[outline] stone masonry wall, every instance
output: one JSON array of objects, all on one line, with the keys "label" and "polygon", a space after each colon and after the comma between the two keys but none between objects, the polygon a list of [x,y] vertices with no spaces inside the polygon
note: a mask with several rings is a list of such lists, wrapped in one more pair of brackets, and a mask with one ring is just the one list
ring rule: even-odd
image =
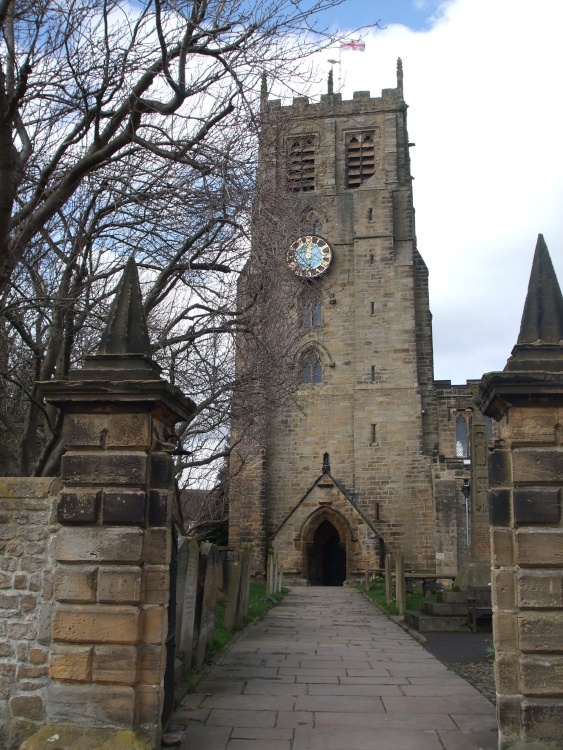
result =
[{"label": "stone masonry wall", "polygon": [[53,572],[49,555],[49,545],[57,526],[52,520],[56,479],[51,478],[1,478],[0,483],[0,746],[6,750],[17,748],[23,739],[34,731],[45,717],[45,690],[49,681],[48,662],[50,635],[50,613],[53,583]]},{"label": "stone masonry wall", "polygon": [[539,750],[563,747],[563,528],[561,508],[563,489],[563,382],[559,382],[559,395],[536,397],[526,388],[520,399],[499,386],[493,405],[493,415],[501,419],[501,436],[491,457],[491,489],[493,618],[500,750]]},{"label": "stone masonry wall", "polygon": [[162,679],[165,667],[171,548],[172,461],[168,455],[153,449],[163,441],[163,423],[143,404],[112,405],[113,414],[99,407],[80,404],[81,413],[65,414],[64,437],[66,448],[61,467],[62,489],[58,497],[57,515],[62,525],[53,541],[54,595],[51,634],[53,641],[49,663],[51,681],[47,694],[47,717],[50,722],[97,728],[113,727],[131,729],[136,726],[149,744],[157,742],[164,695]]}]

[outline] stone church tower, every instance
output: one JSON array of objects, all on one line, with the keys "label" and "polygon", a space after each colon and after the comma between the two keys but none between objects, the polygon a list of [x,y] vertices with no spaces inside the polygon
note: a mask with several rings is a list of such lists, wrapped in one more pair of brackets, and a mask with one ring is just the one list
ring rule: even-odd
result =
[{"label": "stone church tower", "polygon": [[[256,569],[262,568],[268,549],[277,549],[287,578],[315,583],[337,584],[383,566],[383,552],[404,552],[407,571],[436,572],[436,560],[444,559],[441,525],[436,523],[433,479],[438,462],[438,405],[433,375],[433,352],[426,266],[416,246],[411,172],[401,65],[398,61],[396,88],[383,90],[381,97],[371,97],[369,92],[356,92],[350,102],[330,90],[317,104],[301,97],[285,108],[277,101],[263,102],[264,136],[259,166],[289,198],[295,230],[278,257],[280,276],[294,284],[294,317],[303,326],[294,349],[295,386],[291,399],[272,409],[259,442],[241,439],[231,457],[230,544],[253,543]],[[240,413],[232,429],[236,439],[245,432]],[[459,470],[450,489],[455,492],[461,476]],[[446,380],[444,397],[452,396]]]}]

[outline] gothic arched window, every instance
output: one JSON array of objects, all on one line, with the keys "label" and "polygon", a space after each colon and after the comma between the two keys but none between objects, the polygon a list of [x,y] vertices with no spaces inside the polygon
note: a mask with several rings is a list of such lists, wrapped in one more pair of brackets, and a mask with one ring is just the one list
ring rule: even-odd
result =
[{"label": "gothic arched window", "polygon": [[374,136],[373,132],[367,133],[356,133],[349,135],[347,143],[347,188],[356,188],[369,177],[373,175],[375,170],[375,159]]},{"label": "gothic arched window", "polygon": [[319,356],[315,350],[309,350],[304,356],[301,362],[302,379],[303,383],[310,384],[315,384],[322,383],[322,365]]},{"label": "gothic arched window", "polygon": [[313,191],[315,188],[315,136],[306,136],[293,139],[289,142],[288,157],[288,166],[287,181],[288,189],[292,192],[302,192]]},{"label": "gothic arched window", "polygon": [[456,434],[456,457],[463,458],[467,458],[469,454],[468,447],[468,424],[465,415],[460,414],[456,418],[455,426]]},{"label": "gothic arched window", "polygon": [[310,329],[321,325],[322,319],[322,310],[321,301],[317,299],[312,300],[307,300],[303,307],[303,318],[304,326]]}]

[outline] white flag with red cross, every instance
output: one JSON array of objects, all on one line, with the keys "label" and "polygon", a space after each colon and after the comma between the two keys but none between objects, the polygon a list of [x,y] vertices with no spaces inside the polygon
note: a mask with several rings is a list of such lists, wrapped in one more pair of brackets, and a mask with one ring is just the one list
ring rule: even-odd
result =
[{"label": "white flag with red cross", "polygon": [[362,52],[365,51],[365,42],[358,40],[347,40],[349,41],[344,41],[340,43],[340,51],[358,51]]}]

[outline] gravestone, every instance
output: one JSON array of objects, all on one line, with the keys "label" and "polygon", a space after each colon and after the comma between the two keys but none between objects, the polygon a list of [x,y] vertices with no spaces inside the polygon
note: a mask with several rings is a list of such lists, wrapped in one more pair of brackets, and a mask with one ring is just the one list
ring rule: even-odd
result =
[{"label": "gravestone", "polygon": [[276,574],[275,555],[272,551],[268,556],[267,565],[267,593],[269,596],[273,596],[275,592],[276,578]]},{"label": "gravestone", "polygon": [[392,580],[391,559],[391,555],[386,553],[385,558],[385,585],[386,603],[389,604],[393,601],[392,591]]},{"label": "gravestone", "polygon": [[235,624],[235,619],[240,592],[241,570],[241,563],[237,561],[231,564],[226,606],[224,620],[224,626],[231,632]]},{"label": "gravestone", "polygon": [[406,600],[405,577],[404,556],[402,552],[398,552],[396,560],[396,599],[399,615],[403,615],[406,609]]},{"label": "gravestone", "polygon": [[188,559],[188,552],[189,548],[185,537],[179,535],[178,540],[177,562],[176,585],[176,629],[175,642],[179,645],[181,633],[181,624],[183,609]]},{"label": "gravestone", "polygon": [[201,548],[199,562],[195,624],[194,641],[194,647],[195,665],[199,667],[203,664],[207,648],[213,641],[215,625],[215,610],[217,595],[217,576],[220,560],[216,545],[209,543],[204,543]]},{"label": "gravestone", "polygon": [[188,668],[193,664],[194,630],[198,577],[199,555],[199,546],[195,538],[187,538],[184,545],[187,549],[187,559],[182,611],[179,612],[180,634],[177,642],[178,650],[182,652],[182,660]]},{"label": "gravestone", "polygon": [[249,596],[250,576],[251,570],[250,566],[251,562],[251,545],[241,545],[241,575],[240,592],[235,620],[235,626],[242,627],[247,620]]}]

